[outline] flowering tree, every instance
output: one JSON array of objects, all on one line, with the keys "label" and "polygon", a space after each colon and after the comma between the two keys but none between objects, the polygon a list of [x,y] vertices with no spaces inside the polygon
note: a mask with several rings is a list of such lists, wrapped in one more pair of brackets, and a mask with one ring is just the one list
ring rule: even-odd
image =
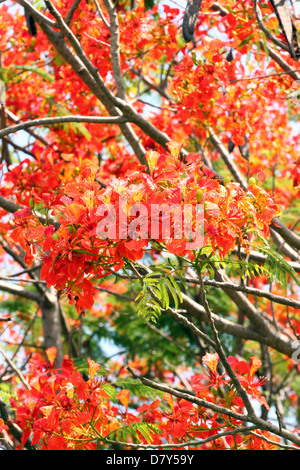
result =
[{"label": "flowering tree", "polygon": [[[0,8],[1,94],[1,125],[0,254],[2,263],[0,333],[0,446],[7,449],[267,449],[300,448],[299,399],[300,324],[299,309],[300,236],[297,232],[300,182],[299,134],[297,123],[300,114],[297,25],[297,10],[284,5],[284,20],[276,1],[229,0],[190,2],[184,16],[186,2],[168,2],[92,0],[46,0],[32,4],[27,0],[3,1]],[[118,349],[111,353],[109,341]]]}]

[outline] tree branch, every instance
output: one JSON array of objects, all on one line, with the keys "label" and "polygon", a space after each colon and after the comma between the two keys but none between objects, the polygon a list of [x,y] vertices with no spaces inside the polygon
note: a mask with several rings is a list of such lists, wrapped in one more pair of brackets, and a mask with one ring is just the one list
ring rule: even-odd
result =
[{"label": "tree branch", "polygon": [[[42,18],[32,13],[32,15],[38,23],[50,42],[61,55],[66,62],[70,65],[72,69],[87,86],[91,91],[101,102],[111,116],[119,116],[121,115],[116,98],[106,86],[98,73],[97,69],[94,67],[86,56],[79,42],[50,1],[47,2],[51,10],[59,20],[59,26],[61,29],[62,33],[55,32],[49,25],[44,22]],[[137,136],[128,122],[119,125],[121,131],[141,163],[147,167],[147,162],[145,158],[145,150],[141,144]],[[71,46],[75,49],[76,54],[72,51],[63,38],[62,34],[64,35],[69,39]],[[21,5],[26,0],[18,0]]]},{"label": "tree branch", "polygon": [[200,293],[202,301],[206,314],[207,318],[214,340],[215,346],[215,350],[218,354],[221,362],[228,375],[231,379],[234,386],[241,399],[242,399],[248,413],[249,418],[252,419],[256,417],[256,415],[253,407],[246,391],[241,384],[237,376],[232,369],[230,364],[225,354],[221,343],[219,337],[212,315],[207,299],[202,278],[202,273],[199,271],[198,275],[200,287]]},{"label": "tree branch", "polygon": [[272,222],[271,227],[274,230],[291,246],[298,250],[300,250],[300,237],[297,235],[292,231],[285,226],[284,223],[277,218],[273,218]]},{"label": "tree branch", "polygon": [[[295,351],[295,348],[293,344],[293,340],[278,332],[273,330],[267,322],[262,318],[268,326],[268,330],[261,331],[259,328],[254,329],[253,327],[234,323],[212,312],[212,317],[218,330],[236,337],[246,339],[250,339],[269,346],[281,353],[291,357]],[[180,306],[188,311],[192,316],[204,321],[206,320],[206,316],[204,308],[187,295],[183,293],[181,293],[183,301]]]},{"label": "tree branch", "polygon": [[3,291],[32,300],[38,302],[39,304],[41,300],[41,296],[38,292],[30,291],[21,287],[21,286],[16,285],[12,285],[11,283],[3,281],[0,281],[0,290]]},{"label": "tree branch", "polygon": [[167,385],[155,382],[145,377],[138,375],[129,367],[127,368],[134,378],[140,380],[143,384],[155,389],[162,391],[200,406],[231,417],[245,422],[250,421],[259,428],[270,432],[287,439],[299,446],[300,444],[300,437],[293,433],[285,429],[281,429],[274,425],[260,418],[240,414],[200,398],[194,397],[187,393],[181,392]]},{"label": "tree branch", "polygon": [[289,52],[289,49],[287,45],[272,35],[268,29],[264,26],[262,18],[262,15],[257,3],[257,0],[254,0],[254,6],[256,19],[260,29],[261,29],[268,39],[274,43],[274,44],[280,48],[285,50],[285,51]]},{"label": "tree branch", "polygon": [[33,120],[22,122],[16,125],[7,127],[4,129],[0,130],[0,138],[5,136],[16,132],[20,130],[25,130],[32,127],[63,124],[66,123],[80,123],[84,122],[89,123],[104,124],[115,124],[124,123],[128,121],[128,119],[122,116],[113,117],[111,116],[71,116],[61,116],[45,118],[41,118]]},{"label": "tree branch", "polygon": [[[8,427],[10,432],[14,438],[21,442],[22,437],[23,433],[19,426],[15,423],[13,421],[10,417],[7,408],[6,403],[0,397],[0,415],[4,422]],[[37,446],[32,446],[30,441],[32,440],[28,439],[24,446],[27,450],[35,450]]]},{"label": "tree branch", "polygon": [[[175,310],[170,307],[166,309],[163,308],[161,301],[157,296],[153,290],[148,286],[147,285],[147,289],[151,296],[161,307],[161,308],[172,316],[178,321],[186,326],[197,336],[202,339],[208,344],[210,344],[213,348],[214,346],[214,341],[213,341],[193,323],[188,320],[187,318],[180,314]],[[131,265],[132,270],[133,270],[140,280],[143,285],[143,278],[139,273],[135,267],[134,265]]]},{"label": "tree branch", "polygon": [[38,10],[36,9],[30,1],[24,0],[16,0],[17,2],[18,3],[24,7],[36,20],[38,19],[44,23],[51,27],[57,27],[57,23],[44,15]]},{"label": "tree branch", "polygon": [[[300,301],[294,299],[273,294],[267,291],[263,291],[259,289],[246,286],[247,285],[237,285],[230,282],[223,282],[225,281],[220,282],[211,280],[204,280],[204,285],[210,286],[218,288],[225,289],[225,288],[234,290],[249,294],[255,296],[262,297],[274,302],[291,307],[298,309],[300,308]],[[187,282],[195,282],[195,280],[191,279],[186,279]]]},{"label": "tree branch", "polygon": [[[1,207],[5,210],[10,213],[14,213],[18,211],[19,210],[25,209],[27,207],[21,206],[20,206],[12,201],[6,199],[2,196],[0,194],[0,207]],[[54,226],[57,229],[60,225],[56,220],[48,216],[46,219],[46,216],[35,211],[35,213],[34,213],[38,219],[43,225],[47,222]]]},{"label": "tree branch", "polygon": [[19,378],[20,380],[23,384],[28,390],[30,389],[30,385],[29,384],[25,378],[20,370],[7,355],[3,350],[4,349],[0,348],[0,352],[5,359],[5,360],[7,363]]},{"label": "tree branch", "polygon": [[161,449],[172,448],[172,450],[178,448],[180,449],[187,446],[201,446],[207,443],[223,437],[236,435],[237,434],[248,434],[252,430],[257,429],[257,427],[253,425],[254,426],[245,426],[239,427],[226,431],[224,431],[219,433],[200,440],[193,440],[182,442],[178,444],[173,444],[175,443],[169,444],[137,444],[129,443],[107,439],[106,442],[114,444],[117,444],[135,449]]},{"label": "tree branch", "polygon": [[[46,139],[38,134],[33,130],[31,129],[29,129],[26,131],[36,139],[40,141],[41,143],[47,147],[49,146],[49,144]],[[22,122],[21,119],[9,110],[5,108],[5,112],[8,118],[13,122],[18,124]]]},{"label": "tree branch", "polygon": [[122,76],[121,68],[120,64],[119,33],[119,29],[118,18],[116,8],[112,5],[110,0],[103,0],[105,6],[108,12],[110,20],[111,44],[110,51],[112,68],[117,90],[117,96],[122,99],[126,101],[126,95],[125,88]]}]

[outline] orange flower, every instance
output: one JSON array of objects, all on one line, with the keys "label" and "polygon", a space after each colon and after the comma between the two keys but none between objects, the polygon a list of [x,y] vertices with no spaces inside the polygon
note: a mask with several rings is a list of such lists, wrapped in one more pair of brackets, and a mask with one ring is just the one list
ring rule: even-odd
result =
[{"label": "orange flower", "polygon": [[9,429],[7,425],[6,426],[2,418],[0,418],[0,435],[4,430],[8,430]]},{"label": "orange flower", "polygon": [[92,382],[96,373],[100,370],[101,366],[101,365],[92,360],[93,359],[87,358],[89,374],[91,382]]},{"label": "orange flower", "polygon": [[53,368],[54,363],[57,353],[57,348],[53,346],[49,348],[45,351],[50,364]]},{"label": "orange flower", "polygon": [[125,406],[127,413],[130,397],[130,393],[128,389],[122,389],[116,396],[119,401]]}]

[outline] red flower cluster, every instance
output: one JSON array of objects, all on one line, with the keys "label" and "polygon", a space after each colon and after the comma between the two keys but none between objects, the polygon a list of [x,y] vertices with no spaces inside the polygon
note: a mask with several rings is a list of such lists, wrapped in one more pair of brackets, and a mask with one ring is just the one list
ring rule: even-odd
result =
[{"label": "red flower cluster", "polygon": [[[203,246],[210,246],[212,252],[218,251],[221,259],[239,243],[247,248],[247,242],[244,236],[250,226],[256,225],[267,236],[270,222],[279,211],[278,207],[265,190],[252,183],[247,194],[237,183],[220,184],[207,169],[203,168],[197,155],[189,154],[184,163],[180,158],[181,144],[169,143],[170,154],[161,154],[151,150],[146,153],[151,175],[144,171],[128,170],[123,178],[114,179],[103,189],[97,182],[97,167],[84,164],[73,183],[66,183],[59,194],[53,192],[40,194],[37,202],[33,194],[32,212],[28,209],[16,213],[15,222],[12,238],[20,243],[25,252],[29,265],[37,253],[34,244],[42,247],[43,257],[42,278],[46,280],[47,284],[66,294],[70,302],[75,304],[79,312],[92,307],[94,290],[91,279],[106,276],[111,268],[115,270],[122,268],[125,259],[135,261],[141,259],[153,239],[171,254],[193,256],[193,251],[188,249],[189,238],[183,230],[180,237],[176,236],[178,225],[190,210],[191,229],[193,236],[200,230],[194,210],[199,204],[203,204]],[[46,226],[40,223],[34,208],[37,203],[44,205],[47,214],[58,218],[60,226],[56,231],[53,224]],[[173,207],[180,211],[180,219],[174,215]],[[170,222],[165,233],[165,218]],[[153,236],[153,223],[157,232]],[[153,208],[158,207],[158,211],[154,213]]]},{"label": "red flower cluster", "polygon": [[[189,380],[197,398],[204,399],[208,406],[202,407],[184,399],[175,399],[171,393],[163,394],[163,403],[160,399],[150,402],[143,396],[133,398],[128,389],[121,389],[118,393],[107,381],[97,375],[101,370],[101,365],[88,358],[88,379],[84,379],[82,375],[75,369],[72,361],[65,356],[61,369],[55,369],[56,348],[46,350],[47,360],[36,354],[29,362],[29,372],[26,377],[30,388],[18,387],[16,398],[11,398],[11,404],[16,411],[16,422],[23,430],[21,448],[30,437],[31,443],[45,450],[67,450],[96,449],[99,445],[105,447],[113,437],[124,429],[134,425],[134,438],[129,432],[121,436],[127,436],[128,447],[131,443],[150,444],[159,446],[165,443],[188,445],[189,441],[200,440],[200,446],[189,448],[212,449],[235,448],[253,448],[254,442],[256,448],[269,448],[264,440],[245,434],[229,435],[231,431],[243,426],[243,421],[209,409],[210,403],[222,407],[242,415],[244,405],[235,390],[230,379],[225,374],[219,375],[217,368],[219,358],[217,354],[206,354],[203,359],[203,365],[208,368],[206,373],[192,375]],[[262,405],[269,406],[257,388],[264,382],[254,376],[261,364],[258,358],[253,356],[250,365],[244,361],[228,358],[240,381],[249,395],[259,400]],[[131,411],[131,405],[136,399],[144,401],[135,411]],[[138,424],[149,425],[148,433],[139,428]],[[8,429],[1,421],[0,431]],[[224,439],[219,434],[227,431]],[[262,437],[269,433],[261,432]]]}]

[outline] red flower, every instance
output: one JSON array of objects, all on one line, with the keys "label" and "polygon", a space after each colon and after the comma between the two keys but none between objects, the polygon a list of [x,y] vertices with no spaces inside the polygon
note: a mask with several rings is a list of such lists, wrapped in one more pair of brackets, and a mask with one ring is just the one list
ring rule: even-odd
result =
[{"label": "red flower", "polygon": [[240,361],[234,357],[229,357],[228,360],[233,370],[236,374],[241,384],[246,390],[248,393],[254,397],[263,405],[269,410],[269,406],[266,400],[261,394],[257,388],[267,382],[267,379],[263,377],[256,377],[255,374],[262,364],[260,360],[257,356],[252,356],[250,365],[245,361],[242,360]]},{"label": "red flower", "polygon": [[2,418],[0,418],[0,435],[4,430],[8,430],[9,429],[7,425],[6,426]]}]

